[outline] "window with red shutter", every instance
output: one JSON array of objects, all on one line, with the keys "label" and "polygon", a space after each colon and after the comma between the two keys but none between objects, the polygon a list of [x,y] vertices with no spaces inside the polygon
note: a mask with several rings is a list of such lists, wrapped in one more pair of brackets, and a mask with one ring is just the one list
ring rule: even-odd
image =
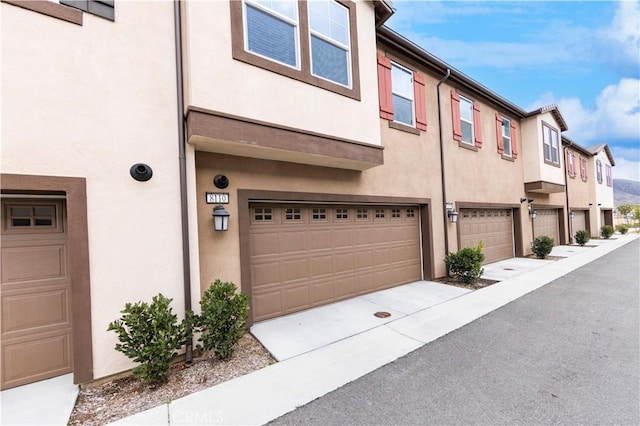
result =
[{"label": "window with red shutter", "polygon": [[457,92],[451,89],[451,99],[452,119],[453,139],[457,141],[462,141],[462,134],[460,114],[460,98]]},{"label": "window with red shutter", "polygon": [[416,127],[420,130],[427,131],[427,113],[426,108],[425,85],[425,80],[424,76],[414,71],[414,95],[415,107]]},{"label": "window with red shutter", "polygon": [[518,156],[517,141],[517,128],[516,124],[512,121],[511,122],[511,142],[512,156],[515,160]]},{"label": "window with red shutter", "polygon": [[503,132],[502,123],[503,120],[501,115],[497,113],[495,113],[495,118],[496,134],[497,150],[499,154],[504,154]]},{"label": "window with red shutter", "polygon": [[378,57],[378,84],[380,108],[380,117],[387,120],[393,120],[393,103],[392,98],[391,75],[391,60],[379,52]]},{"label": "window with red shutter", "polygon": [[473,101],[473,118],[474,138],[476,147],[481,148],[482,146],[481,118],[480,114],[480,110],[478,102]]}]

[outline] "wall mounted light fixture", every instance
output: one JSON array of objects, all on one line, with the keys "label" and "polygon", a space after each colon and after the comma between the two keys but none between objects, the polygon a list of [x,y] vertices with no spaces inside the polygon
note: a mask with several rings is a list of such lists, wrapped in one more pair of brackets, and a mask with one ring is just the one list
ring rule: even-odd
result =
[{"label": "wall mounted light fixture", "polygon": [[528,207],[528,211],[530,216],[532,220],[536,219],[537,215],[537,211],[534,209],[533,209],[532,205],[529,205]]},{"label": "wall mounted light fixture", "polygon": [[453,203],[445,203],[446,208],[447,212],[447,216],[448,216],[451,223],[457,223],[459,213],[458,212],[454,210]]},{"label": "wall mounted light fixture", "polygon": [[526,201],[527,201],[527,198],[523,197],[520,198],[520,202],[521,204]]},{"label": "wall mounted light fixture", "polygon": [[570,211],[569,216],[572,220],[575,216],[575,215],[574,211]]},{"label": "wall mounted light fixture", "polygon": [[212,216],[214,220],[214,231],[228,231],[228,224],[230,215],[228,211],[225,210],[223,206],[219,205],[214,207]]}]

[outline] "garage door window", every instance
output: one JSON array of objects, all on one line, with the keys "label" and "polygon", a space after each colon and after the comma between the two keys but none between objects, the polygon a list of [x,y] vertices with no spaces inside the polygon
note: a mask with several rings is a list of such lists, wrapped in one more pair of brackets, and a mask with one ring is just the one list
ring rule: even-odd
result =
[{"label": "garage door window", "polygon": [[289,222],[296,221],[301,221],[302,219],[301,209],[299,208],[286,208],[288,209],[284,209],[284,215],[285,221]]},{"label": "garage door window", "polygon": [[58,230],[58,212],[55,205],[49,205],[45,204],[41,205],[27,205],[7,204],[4,216],[6,220],[5,230],[9,231],[13,230],[18,231],[26,231],[32,228]]},{"label": "garage door window", "polygon": [[375,209],[375,219],[384,219],[385,217],[385,210],[383,209]]},{"label": "garage door window", "polygon": [[361,220],[368,220],[368,213],[367,209],[357,209],[357,212],[356,219]]},{"label": "garage door window", "polygon": [[317,221],[321,221],[326,222],[327,220],[326,208],[313,208],[312,211],[312,220]]},{"label": "garage door window", "polygon": [[336,220],[348,220],[349,216],[348,213],[348,209],[344,208],[340,208],[336,209]]},{"label": "garage door window", "polygon": [[273,220],[273,215],[272,208],[255,208],[254,210],[254,214],[253,216],[254,222],[272,222]]},{"label": "garage door window", "polygon": [[407,218],[411,218],[415,217],[415,210],[413,209],[408,209],[407,208],[406,213]]}]

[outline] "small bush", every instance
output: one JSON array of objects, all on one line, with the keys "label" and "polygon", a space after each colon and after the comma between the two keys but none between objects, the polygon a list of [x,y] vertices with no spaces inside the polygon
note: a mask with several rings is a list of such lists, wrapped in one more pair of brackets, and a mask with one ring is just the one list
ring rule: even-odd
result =
[{"label": "small bush", "polygon": [[485,256],[482,252],[483,244],[481,241],[477,247],[466,247],[460,250],[456,253],[449,253],[445,258],[445,263],[452,276],[458,276],[464,283],[473,283],[477,281],[485,271],[482,267],[482,263],[485,259]]},{"label": "small bush", "polygon": [[614,231],[614,230],[613,226],[609,225],[605,225],[601,227],[601,236],[606,239],[608,239],[613,235]]},{"label": "small bush", "polygon": [[625,224],[620,224],[616,226],[616,230],[621,234],[623,235],[627,233],[629,229],[629,226]]},{"label": "small bush", "polygon": [[205,350],[212,350],[218,359],[226,359],[232,356],[237,343],[243,335],[249,309],[248,295],[236,293],[236,287],[234,283],[217,280],[207,289],[200,302],[201,310],[197,323],[202,333],[200,339]]},{"label": "small bush", "polygon": [[539,258],[543,259],[550,254],[553,248],[554,244],[554,240],[547,236],[541,236],[534,239],[532,243],[532,252]]},{"label": "small bush", "polygon": [[151,305],[141,302],[133,304],[127,303],[121,313],[123,314],[121,318],[109,324],[107,331],[116,331],[120,343],[116,344],[115,349],[141,365],[134,368],[133,374],[150,383],[158,383],[166,381],[172,362],[183,343],[185,336],[185,329],[184,322],[179,324],[170,306],[171,300],[160,294],[153,297]]},{"label": "small bush", "polygon": [[583,246],[589,241],[590,237],[589,232],[585,230],[580,230],[576,232],[575,237],[576,243],[580,245],[581,246]]}]

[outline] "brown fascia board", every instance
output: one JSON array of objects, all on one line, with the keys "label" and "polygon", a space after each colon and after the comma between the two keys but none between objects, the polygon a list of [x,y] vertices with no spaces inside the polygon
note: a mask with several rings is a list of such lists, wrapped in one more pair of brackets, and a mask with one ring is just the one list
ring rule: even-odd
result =
[{"label": "brown fascia board", "polygon": [[465,90],[491,101],[497,105],[506,112],[518,118],[524,118],[528,116],[527,112],[489,89],[430,53],[406,38],[386,26],[377,27],[377,41],[387,46],[394,52],[400,53],[422,65],[437,75],[444,77],[449,69],[451,72],[449,79]]},{"label": "brown fascia board", "polygon": [[558,108],[555,104],[550,104],[552,105],[545,106],[527,113],[527,117],[533,116],[547,112],[551,112],[551,113],[556,121],[560,126],[561,131],[568,131],[568,126],[566,122],[560,112]]},{"label": "brown fascia board", "polygon": [[595,145],[591,146],[587,148],[594,156],[596,155],[603,150],[605,150],[605,152],[612,166],[615,166],[615,162],[613,156],[609,147],[608,144],[604,143],[603,144]]},{"label": "brown fascia board", "polygon": [[391,0],[373,0],[376,22],[376,26],[378,27],[384,24],[395,12],[393,5]]},{"label": "brown fascia board", "polygon": [[569,138],[565,136],[562,136],[561,139],[562,139],[562,143],[563,145],[571,148],[589,157],[593,156],[593,153],[591,152],[586,148],[578,144]]}]

